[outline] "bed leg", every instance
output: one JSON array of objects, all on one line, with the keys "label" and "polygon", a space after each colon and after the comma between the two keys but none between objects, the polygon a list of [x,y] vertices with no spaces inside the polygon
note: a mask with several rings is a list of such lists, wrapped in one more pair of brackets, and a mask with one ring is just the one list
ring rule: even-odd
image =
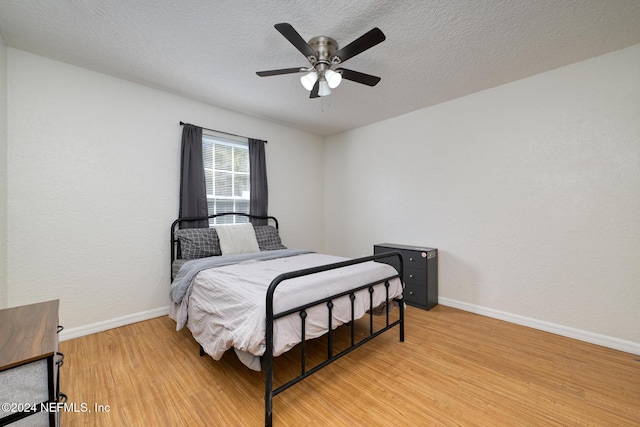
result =
[{"label": "bed leg", "polygon": [[204,355],[206,354],[202,346],[200,344],[199,349],[199,353],[200,357],[206,356]]},{"label": "bed leg", "polygon": [[272,427],[272,396],[271,396],[265,406],[265,427]]},{"label": "bed leg", "polygon": [[400,333],[400,341],[404,343],[404,317],[405,319],[404,312],[405,304],[403,300],[398,300],[399,306],[399,313],[400,321],[399,325]]},{"label": "bed leg", "polygon": [[[266,390],[265,395],[265,427],[272,427],[273,396],[274,398],[273,389],[273,358],[272,354],[267,354],[265,362],[265,386]],[[269,353],[269,349],[267,349],[265,353]]]}]

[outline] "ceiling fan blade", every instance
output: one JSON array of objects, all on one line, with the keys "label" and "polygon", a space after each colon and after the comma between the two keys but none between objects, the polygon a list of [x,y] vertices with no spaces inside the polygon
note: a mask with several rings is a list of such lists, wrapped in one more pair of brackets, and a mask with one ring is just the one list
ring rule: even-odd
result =
[{"label": "ceiling fan blade", "polygon": [[316,54],[313,50],[294,28],[290,24],[286,23],[279,23],[274,26],[277,30],[307,58],[311,56],[315,58]]},{"label": "ceiling fan blade", "polygon": [[314,85],[310,93],[310,98],[317,98],[320,96],[319,93],[320,80],[317,80]]},{"label": "ceiling fan blade", "polygon": [[256,72],[257,75],[262,77],[280,75],[284,74],[297,73],[303,71],[303,68],[299,67],[297,68],[292,68],[282,69],[263,71]]},{"label": "ceiling fan blade", "polygon": [[382,31],[376,27],[341,49],[335,52],[331,59],[333,61],[338,57],[338,63],[344,62],[356,55],[384,41],[386,38]]},{"label": "ceiling fan blade", "polygon": [[352,81],[370,86],[375,86],[382,79],[379,77],[360,72],[341,68],[334,70],[341,73],[343,78]]}]

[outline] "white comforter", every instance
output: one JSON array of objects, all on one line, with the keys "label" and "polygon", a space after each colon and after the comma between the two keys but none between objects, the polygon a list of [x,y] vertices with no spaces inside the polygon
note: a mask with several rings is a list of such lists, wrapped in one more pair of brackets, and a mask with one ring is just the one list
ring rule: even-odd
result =
[{"label": "white comforter", "polygon": [[[253,370],[260,370],[259,356],[265,352],[265,302],[267,289],[272,280],[282,273],[347,260],[344,258],[312,253],[264,261],[248,261],[201,271],[193,280],[181,302],[172,306],[170,315],[176,322],[179,330],[185,323],[196,340],[212,358],[219,360],[227,349],[234,348],[241,361]],[[351,266],[285,281],[278,286],[274,298],[274,312],[276,313],[362,285],[397,274],[394,267],[373,261]],[[274,327],[274,356],[282,354],[301,341],[300,315],[292,314],[276,321]],[[307,309],[306,330],[306,340],[326,334],[328,320],[326,304]],[[351,310],[348,296],[334,301],[332,324],[334,328],[351,320]],[[369,294],[366,289],[355,294],[355,318],[362,317],[369,308]],[[402,283],[396,278],[390,282],[389,299],[402,296]],[[384,303],[386,294],[383,284],[374,288],[374,307]]]}]

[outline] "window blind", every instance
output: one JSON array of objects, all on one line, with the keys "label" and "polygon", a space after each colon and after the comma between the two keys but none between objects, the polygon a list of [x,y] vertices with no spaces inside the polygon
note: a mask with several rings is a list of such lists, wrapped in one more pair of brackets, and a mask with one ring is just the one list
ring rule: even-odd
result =
[{"label": "window blind", "polygon": [[[205,173],[207,200],[209,215],[225,212],[236,212],[249,213],[249,189],[249,166],[248,143],[207,134],[203,134],[203,158]],[[215,223],[248,222],[247,217],[225,217],[216,219]],[[214,225],[212,220],[209,225]]]}]

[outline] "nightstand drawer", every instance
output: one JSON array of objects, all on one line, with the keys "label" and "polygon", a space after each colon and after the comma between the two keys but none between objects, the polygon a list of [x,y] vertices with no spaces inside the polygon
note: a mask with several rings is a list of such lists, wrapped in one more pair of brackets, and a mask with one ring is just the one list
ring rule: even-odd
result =
[{"label": "nightstand drawer", "polygon": [[404,296],[405,301],[410,304],[416,304],[424,307],[427,303],[427,288],[423,285],[417,284],[405,283]]},{"label": "nightstand drawer", "polygon": [[415,268],[405,267],[404,272],[404,279],[405,283],[410,284],[420,285],[424,288],[427,278],[427,269],[421,269]]},{"label": "nightstand drawer", "polygon": [[[39,360],[22,365],[0,372],[0,402],[4,403],[37,405],[41,403],[49,401],[49,390],[47,385],[48,371],[47,359],[44,358]],[[0,412],[0,419],[3,419],[16,411],[5,411],[4,405]]]},{"label": "nightstand drawer", "polygon": [[414,268],[427,269],[427,251],[413,251],[401,250],[399,251],[402,255],[405,269]]}]

